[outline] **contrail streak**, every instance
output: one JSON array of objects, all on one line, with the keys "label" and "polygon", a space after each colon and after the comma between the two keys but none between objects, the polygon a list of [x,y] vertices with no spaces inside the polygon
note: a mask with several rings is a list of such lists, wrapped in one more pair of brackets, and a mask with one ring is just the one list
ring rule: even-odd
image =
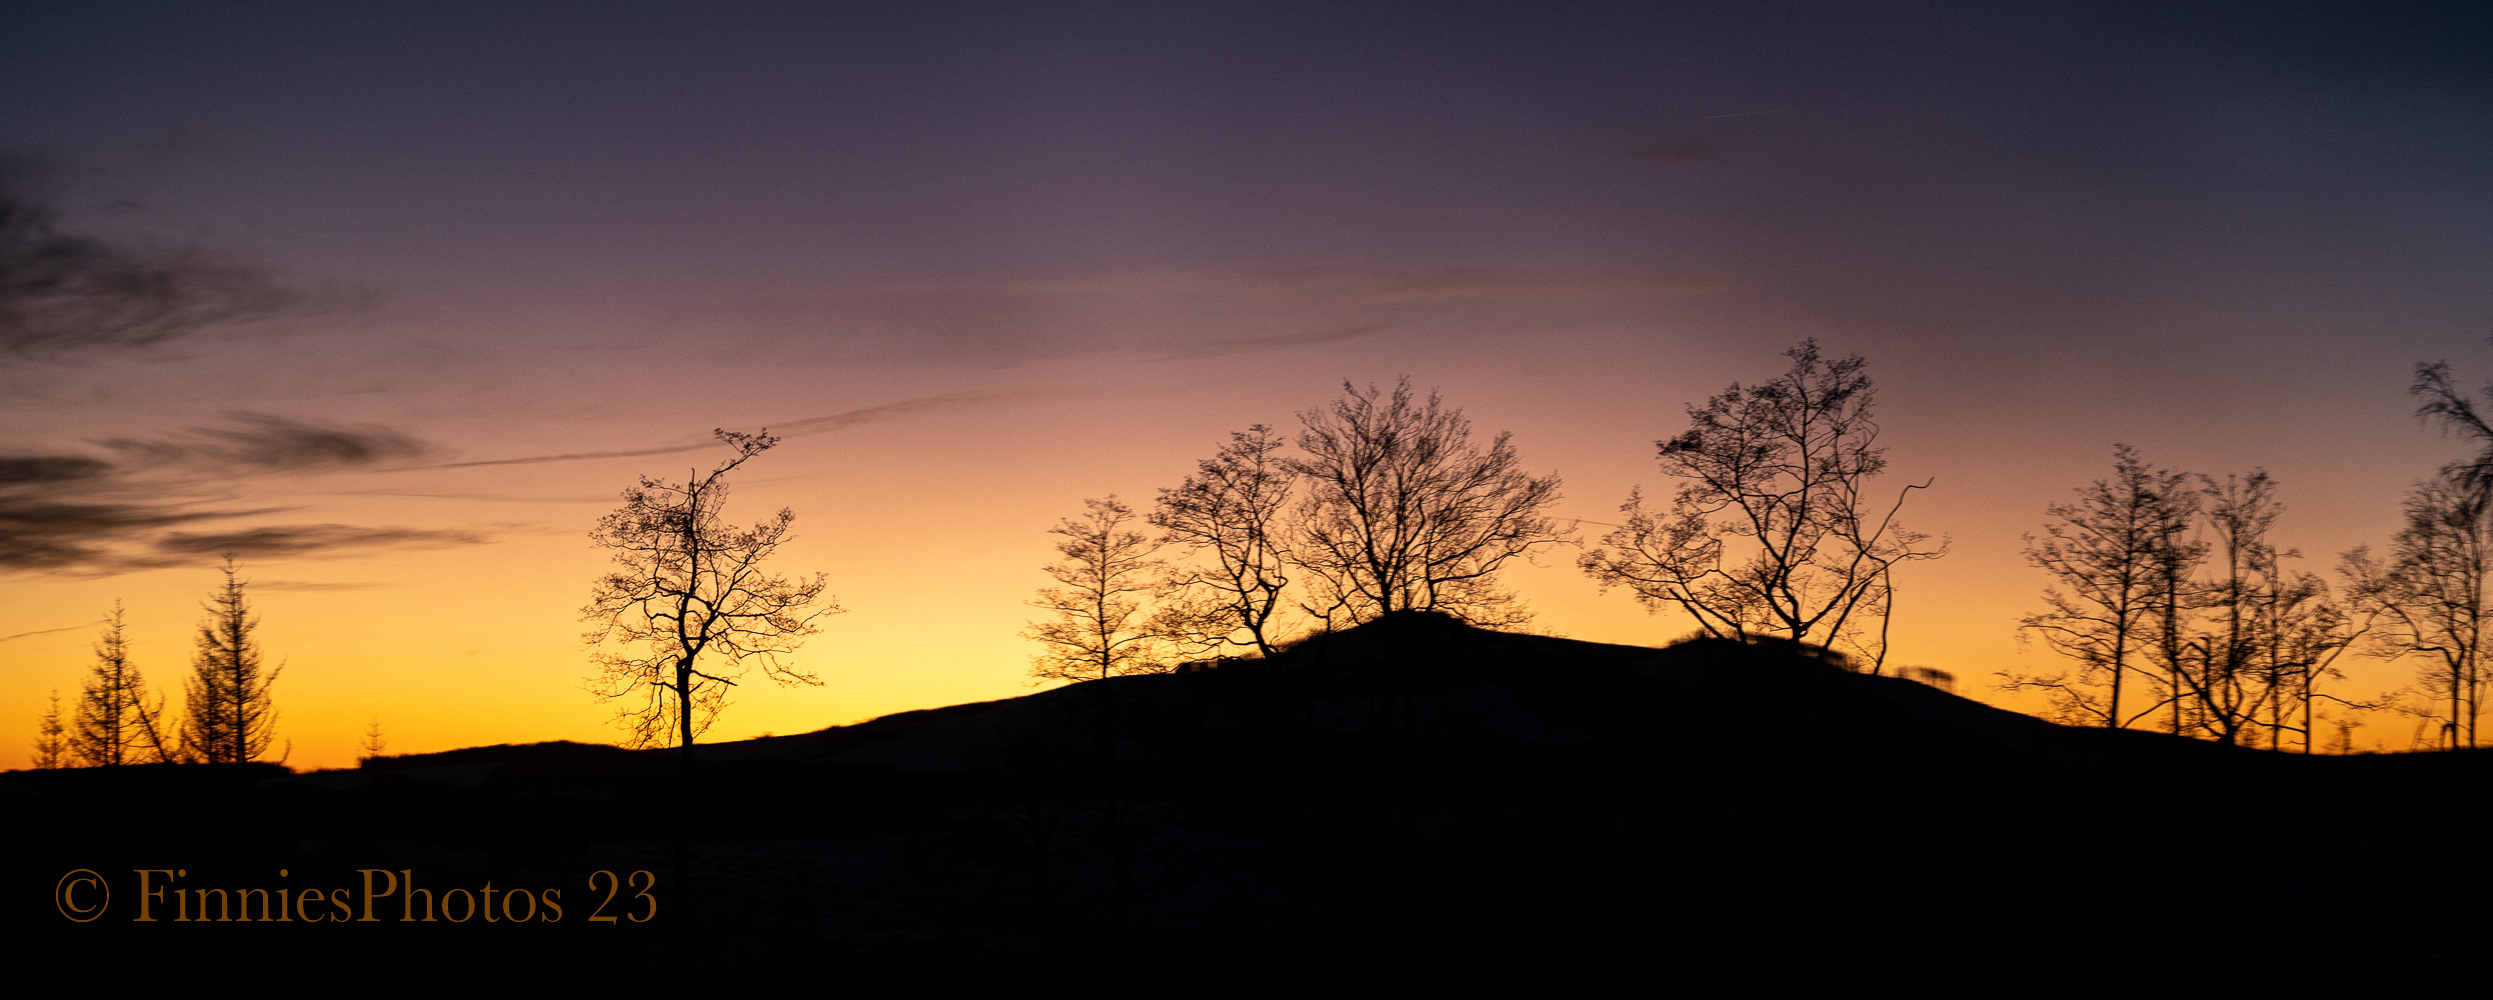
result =
[{"label": "contrail streak", "polygon": [[[915,398],[833,414],[769,425],[785,437],[808,436],[931,409],[1068,391],[1064,386],[1028,384],[985,388]],[[697,442],[631,450],[587,452],[472,461],[408,467],[393,471],[435,470],[679,454],[718,447],[714,440],[706,439]]]},{"label": "contrail streak", "polygon": [[98,621],[71,626],[26,632],[0,638],[1,642],[38,635],[69,631],[91,627],[104,623],[104,619]]}]

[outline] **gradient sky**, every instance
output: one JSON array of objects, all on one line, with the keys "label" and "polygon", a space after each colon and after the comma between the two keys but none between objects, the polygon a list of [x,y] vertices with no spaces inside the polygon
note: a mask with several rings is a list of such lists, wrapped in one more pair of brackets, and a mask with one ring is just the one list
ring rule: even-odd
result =
[{"label": "gradient sky", "polygon": [[[2493,20],[2479,4],[1595,4],[141,4],[13,2],[0,12],[0,142],[9,190],[56,212],[58,229],[187,274],[231,322],[17,328],[0,348],[0,458],[22,460],[0,503],[0,765],[21,766],[47,691],[76,692],[102,613],[123,600],[140,668],[175,700],[219,552],[241,552],[296,766],[346,766],[374,717],[398,752],[616,734],[586,692],[578,610],[605,561],[586,533],[638,474],[678,477],[717,461],[713,426],[786,433],[736,479],[731,520],[797,513],[782,571],[825,572],[845,609],[797,656],[824,687],[746,686],[710,738],[792,731],[1029,690],[1026,623],[1057,520],[1112,492],[1140,506],[1251,422],[1287,427],[1353,382],[1435,386],[1486,435],[1510,429],[1528,468],[1564,477],[1563,516],[1608,521],[1632,485],[1667,491],[1652,442],[1686,427],[1685,405],[1779,372],[1801,338],[1870,360],[1894,487],[1932,477],[1905,517],[1955,547],[1901,579],[1895,660],[1954,671],[1960,692],[2004,704],[1991,674],[2052,664],[2015,634],[2046,581],[2019,553],[2046,506],[2107,471],[2117,441],[2159,464],[2218,474],[2267,468],[2289,509],[2275,536],[2324,571],[2351,545],[2386,542],[2407,486],[2467,449],[2413,418],[2413,365],[2448,358],[2470,386],[2493,374]],[[1691,627],[1595,589],[1564,551],[1510,577],[1548,632],[1656,645]],[[2351,684],[2367,693],[2409,683],[2409,666],[2361,664]],[[30,511],[93,513],[77,536],[30,532]]]}]

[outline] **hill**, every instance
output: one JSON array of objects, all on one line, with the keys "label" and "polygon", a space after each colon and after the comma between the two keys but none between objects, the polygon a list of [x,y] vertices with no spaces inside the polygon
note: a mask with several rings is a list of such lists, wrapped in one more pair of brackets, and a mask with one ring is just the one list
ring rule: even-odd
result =
[{"label": "hill", "polygon": [[[207,926],[233,945],[306,949],[344,967],[422,948],[467,965],[862,982],[1161,981],[1204,972],[1284,983],[1347,968],[1403,982],[1630,972],[1680,982],[1974,981],[2443,984],[2482,956],[2486,938],[2449,900],[2477,898],[2486,757],[2476,753],[2309,759],[2145,733],[2072,729],[1996,709],[1912,681],[1853,673],[1797,649],[1703,640],[1658,650],[1477,630],[1437,616],[1400,616],[1304,643],[1271,660],[1082,683],[1006,700],[906,713],[799,735],[703,746],[687,772],[672,753],[553,743],[386,758],[349,773],[164,767],[0,775],[12,815],[53,818],[8,833],[38,899],[62,872],[188,865],[238,889],[305,875],[334,891],[377,871],[406,872],[427,887],[563,888],[567,917],[518,927],[417,921]],[[61,950],[199,947],[190,924],[70,923],[48,912],[27,929]],[[601,871],[654,877],[657,919],[633,923],[635,889],[590,882]],[[590,923],[577,911],[601,892],[620,921]]]}]

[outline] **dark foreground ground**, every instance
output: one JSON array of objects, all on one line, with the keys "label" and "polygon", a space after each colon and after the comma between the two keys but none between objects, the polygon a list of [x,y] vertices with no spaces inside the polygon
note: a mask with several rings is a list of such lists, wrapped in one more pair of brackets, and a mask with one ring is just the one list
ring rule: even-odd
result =
[{"label": "dark foreground ground", "polygon": [[[1395,986],[1590,983],[1626,975],[1648,992],[1899,984],[2029,992],[2192,988],[2376,995],[2392,987],[2473,996],[2493,966],[2485,909],[2489,756],[2473,753],[2311,758],[2216,747],[2147,733],[2065,729],[1901,680],[1848,673],[1784,650],[1698,643],[1661,651],[1492,633],[1415,617],[1365,626],[1274,661],[1073,686],[1013,700],[906,714],[818,733],[706,747],[689,771],[667,754],[555,742],[382,759],[361,770],[292,775],[275,766],[163,766],[0,774],[10,946],[23,973],[49,966],[95,985],[232,981],[356,992],[421,982],[686,987],[734,981],[808,990],[1030,984],[1208,992],[1367,980]],[[222,895],[249,918],[217,921],[208,901]]]}]

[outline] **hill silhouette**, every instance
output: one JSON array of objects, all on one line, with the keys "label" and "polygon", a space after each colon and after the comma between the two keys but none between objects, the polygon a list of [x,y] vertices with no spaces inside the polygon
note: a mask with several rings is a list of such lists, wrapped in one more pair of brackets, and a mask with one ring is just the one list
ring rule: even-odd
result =
[{"label": "hill silhouette", "polygon": [[[899,714],[811,733],[707,745],[687,772],[666,752],[551,742],[382,758],[354,771],[160,767],[5,774],[0,793],[20,822],[7,835],[38,900],[61,871],[192,863],[245,876],[282,867],[342,884],[367,868],[416,871],[431,885],[561,886],[577,905],[592,871],[662,872],[660,921],[497,928],[441,924],[325,923],[285,941],[218,924],[225,946],[274,948],[343,968],[428,948],[456,967],[593,968],[623,976],[778,977],[845,983],[1185,982],[1202,975],[1285,984],[1348,969],[1403,983],[1614,976],[1688,985],[1944,981],[2112,987],[2135,982],[2443,985],[2473,967],[2487,945],[2473,920],[2432,919],[2483,889],[2472,865],[2488,759],[2477,753],[2312,758],[2217,746],[2160,734],[2061,727],[1898,678],[1863,675],[1804,648],[1705,639],[1657,649],[1496,632],[1413,613],[1306,641],[1277,656],[1063,686],[1017,698]],[[203,947],[171,925],[67,924],[46,910],[26,931],[59,950]],[[670,844],[689,843],[690,886],[672,883]]]}]

